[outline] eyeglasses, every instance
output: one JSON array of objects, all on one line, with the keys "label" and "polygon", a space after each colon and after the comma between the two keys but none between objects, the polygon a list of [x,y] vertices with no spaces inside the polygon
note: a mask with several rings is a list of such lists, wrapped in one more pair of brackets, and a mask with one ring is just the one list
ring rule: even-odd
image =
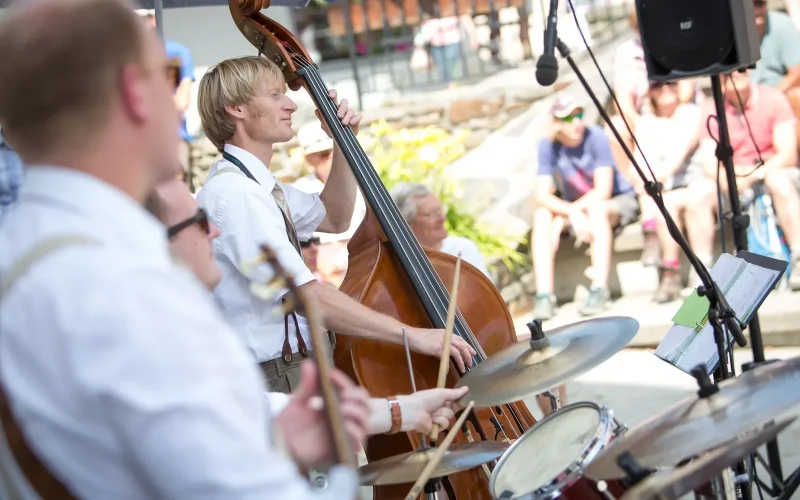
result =
[{"label": "eyeglasses", "polygon": [[301,241],[300,243],[300,247],[303,248],[308,248],[312,246],[313,245],[319,245],[320,243],[320,238],[318,237],[313,237],[307,241]]},{"label": "eyeglasses", "polygon": [[168,228],[167,233],[169,239],[173,238],[179,234],[179,233],[195,224],[199,224],[201,228],[207,235],[210,234],[210,227],[207,214],[203,209],[199,209],[195,215],[183,221]]},{"label": "eyeglasses", "polygon": [[567,123],[571,123],[572,122],[576,119],[583,120],[584,112],[582,111],[579,112],[570,114],[571,115],[561,118],[560,117],[560,121]]}]

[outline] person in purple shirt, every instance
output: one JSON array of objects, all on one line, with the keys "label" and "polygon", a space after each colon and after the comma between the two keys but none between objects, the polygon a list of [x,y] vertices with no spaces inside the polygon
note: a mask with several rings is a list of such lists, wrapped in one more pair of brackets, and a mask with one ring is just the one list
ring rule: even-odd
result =
[{"label": "person in purple shirt", "polygon": [[[165,40],[165,48],[168,61],[176,70],[175,81],[175,91],[174,96],[176,107],[183,117],[179,130],[182,140],[179,144],[178,158],[182,166],[182,173],[184,180],[189,186],[190,190],[194,193],[195,189],[192,177],[190,160],[192,136],[188,132],[185,116],[191,102],[192,85],[195,80],[194,73],[194,65],[190,50],[184,45],[172,40]],[[135,12],[143,17],[152,29],[156,29],[155,11],[147,9],[140,9]]]},{"label": "person in purple shirt", "polygon": [[605,310],[609,299],[608,281],[614,232],[638,219],[639,205],[634,190],[617,169],[608,139],[599,126],[586,126],[583,120],[584,107],[571,95],[558,96],[551,110],[553,121],[551,136],[540,141],[538,147],[538,174],[536,184],[536,200],[532,236],[533,263],[537,290],[534,313],[537,318],[544,320],[554,316],[556,305],[554,290],[554,259],[562,231],[568,226],[579,243],[588,243],[591,248],[592,282],[587,300],[579,312],[585,316],[597,314]]}]

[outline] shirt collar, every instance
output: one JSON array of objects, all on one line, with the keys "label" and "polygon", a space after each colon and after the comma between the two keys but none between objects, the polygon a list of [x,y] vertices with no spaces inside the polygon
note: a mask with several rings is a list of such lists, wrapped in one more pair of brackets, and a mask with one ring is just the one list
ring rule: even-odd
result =
[{"label": "shirt collar", "polygon": [[[744,106],[742,112],[746,114],[749,111],[756,107],[759,99],[760,94],[760,90],[757,83],[751,82],[750,85],[750,95],[747,101]],[[738,113],[739,109],[737,105],[734,105],[732,101],[725,99],[726,111]],[[740,93],[741,96],[741,90]]]},{"label": "shirt collar", "polygon": [[26,182],[22,185],[20,203],[36,202],[44,200],[91,221],[91,227],[99,233],[135,252],[147,251],[149,255],[161,255],[169,257],[165,226],[127,194],[113,186],[91,175],[72,169],[49,166],[35,166],[27,169]]},{"label": "shirt collar", "polygon": [[264,163],[254,155],[239,147],[229,144],[224,144],[224,151],[237,158],[250,172],[253,175],[260,185],[271,192],[276,183],[276,179],[272,173]]}]

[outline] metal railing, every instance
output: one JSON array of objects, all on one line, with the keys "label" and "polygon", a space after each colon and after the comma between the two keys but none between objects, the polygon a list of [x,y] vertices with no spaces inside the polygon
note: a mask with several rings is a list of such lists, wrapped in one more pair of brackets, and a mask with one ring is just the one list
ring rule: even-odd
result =
[{"label": "metal railing", "polygon": [[[532,61],[541,50],[543,29],[547,6],[543,0],[348,0],[325,5],[313,4],[302,13],[297,22],[299,31],[311,29],[316,50],[323,69],[341,72],[350,69],[359,94],[392,90],[404,92],[412,89],[416,92],[440,89],[450,85],[469,84],[502,70]],[[625,22],[631,7],[630,0],[574,0],[576,12],[594,47],[631,31]],[[570,30],[576,38],[575,21],[563,0],[558,32],[562,36]],[[580,45],[574,44],[577,59]]]}]

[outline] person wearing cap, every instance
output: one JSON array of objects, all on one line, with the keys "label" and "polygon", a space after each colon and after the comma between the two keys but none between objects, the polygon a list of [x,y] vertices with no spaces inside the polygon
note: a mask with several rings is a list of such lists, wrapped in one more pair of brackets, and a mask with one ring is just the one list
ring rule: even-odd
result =
[{"label": "person wearing cap", "polygon": [[573,96],[566,94],[557,97],[551,109],[553,119],[550,137],[541,139],[538,146],[538,173],[536,185],[537,206],[534,215],[532,238],[533,261],[537,290],[534,315],[541,319],[549,319],[555,313],[554,280],[554,259],[561,233],[567,225],[571,228],[578,242],[590,243],[591,249],[592,282],[586,302],[579,311],[583,315],[595,315],[605,310],[609,299],[607,284],[609,274],[614,230],[633,222],[639,217],[639,204],[632,186],[616,167],[607,137],[599,126],[586,126],[583,120],[584,108]]},{"label": "person wearing cap", "polygon": [[[360,225],[366,213],[366,206],[360,191],[356,196],[355,206],[349,229],[342,233],[336,234],[315,232],[312,239],[302,242],[304,258],[307,264],[318,277],[324,277],[324,281],[337,285],[341,283],[347,268],[348,258],[347,243]],[[293,187],[310,194],[321,193],[329,177],[333,161],[333,141],[323,130],[319,122],[315,121],[301,127],[297,134],[299,146],[303,151],[305,160],[312,172],[293,183]]]},{"label": "person wearing cap", "polygon": [[[189,108],[191,103],[192,85],[195,80],[193,59],[190,50],[185,45],[167,38],[164,42],[168,62],[175,75],[175,84],[174,98],[176,107],[183,117],[179,128],[181,140],[178,149],[178,158],[182,168],[182,177],[189,186],[193,193],[195,188],[193,183],[191,169],[191,143],[193,138],[188,131],[185,115]],[[156,29],[155,11],[151,9],[139,9],[135,12],[145,19],[150,29]]]}]

